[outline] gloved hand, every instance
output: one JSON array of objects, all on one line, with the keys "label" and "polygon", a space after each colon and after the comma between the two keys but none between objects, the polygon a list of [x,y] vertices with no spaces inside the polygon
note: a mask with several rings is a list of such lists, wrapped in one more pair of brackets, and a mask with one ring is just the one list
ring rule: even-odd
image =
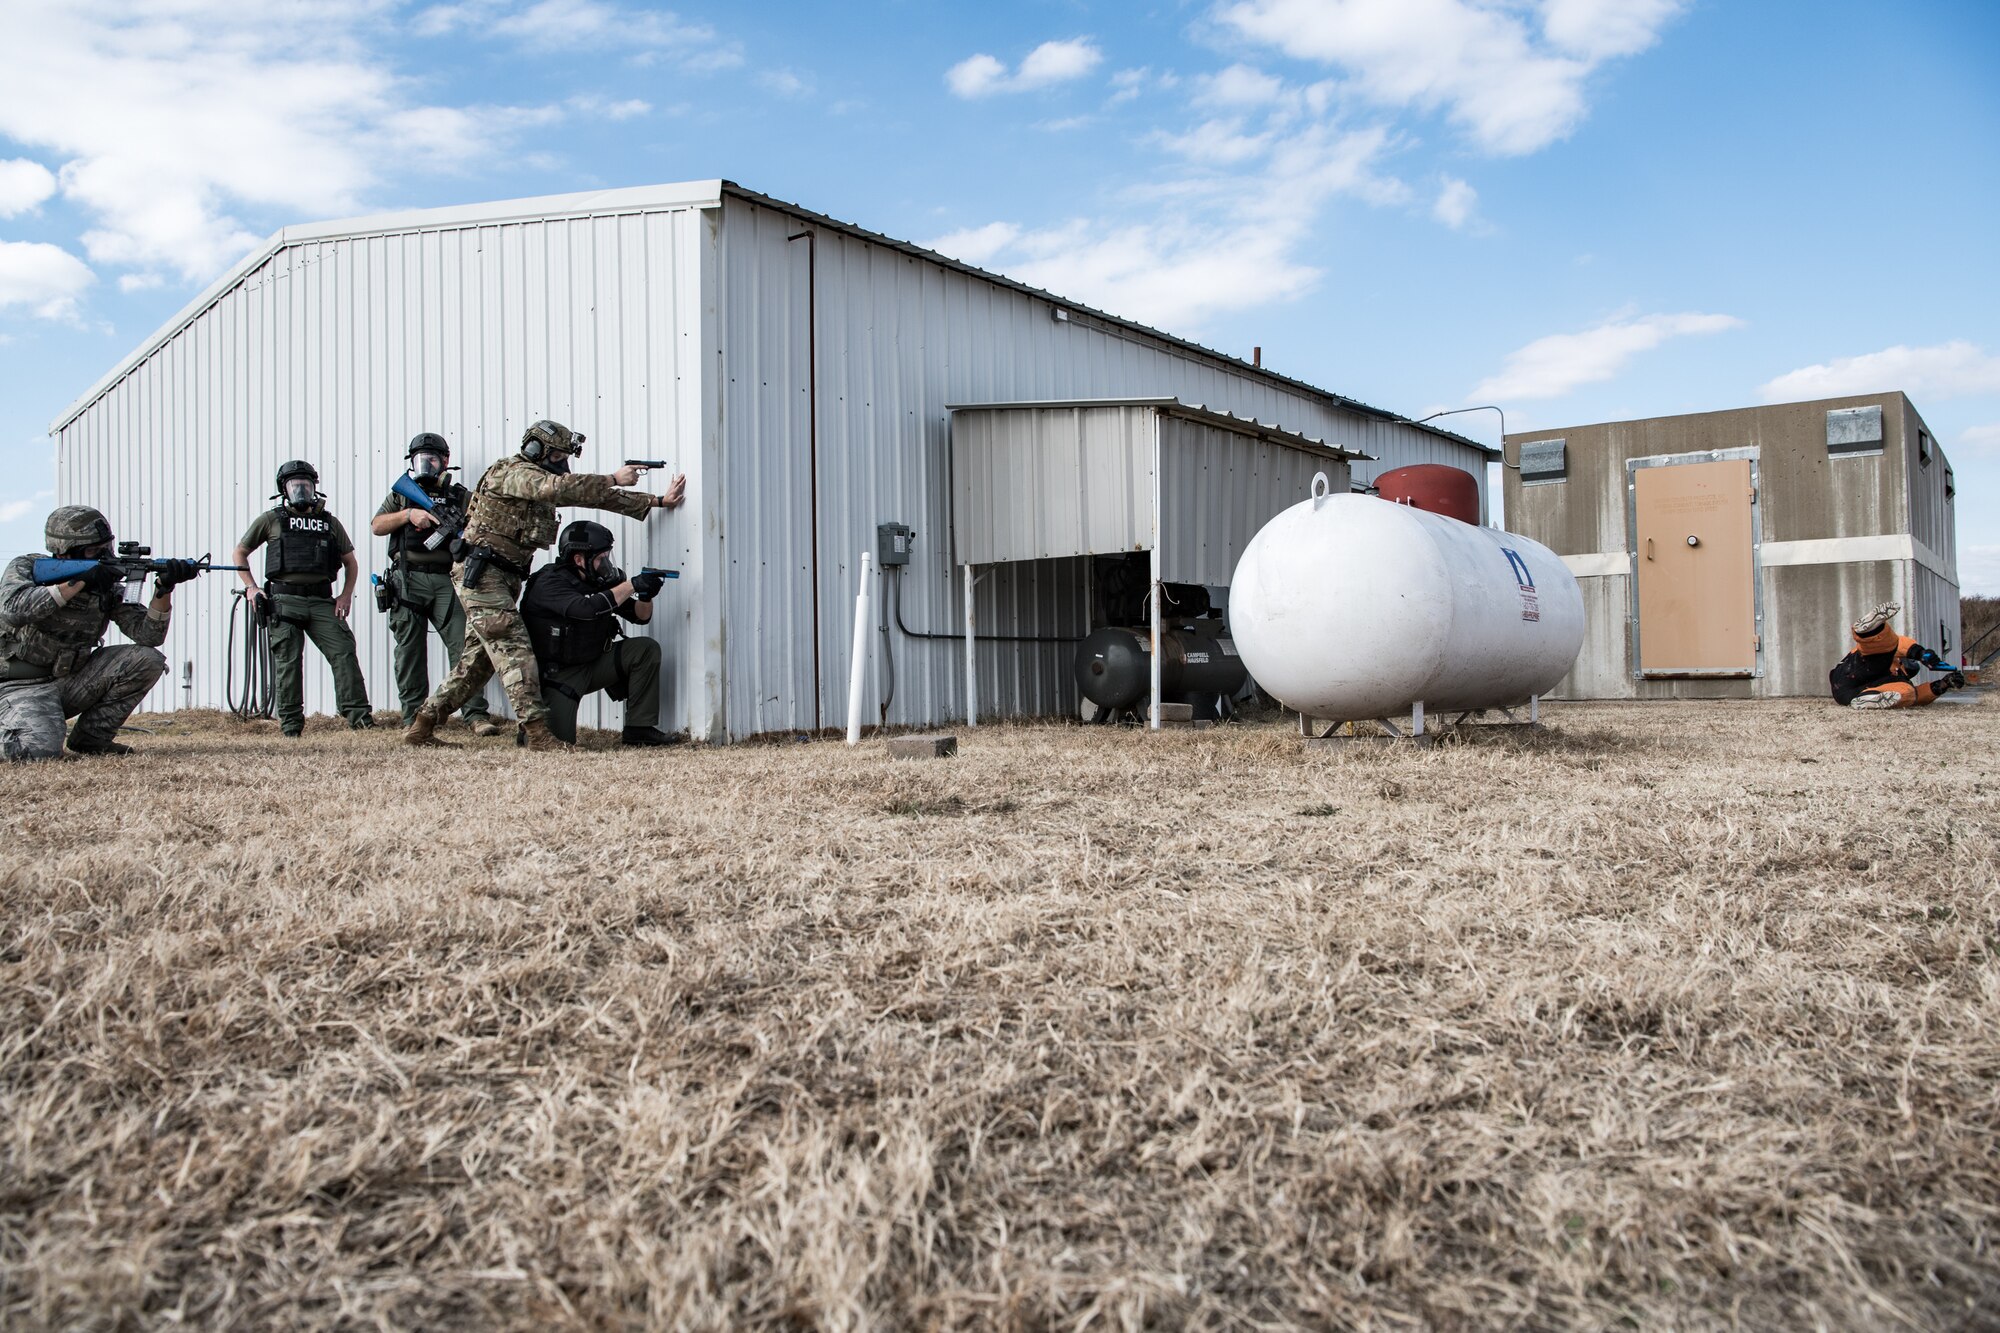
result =
[{"label": "gloved hand", "polygon": [[161,562],[162,567],[156,571],[155,596],[165,596],[176,586],[190,581],[197,577],[199,572],[196,562],[188,559],[168,559]]},{"label": "gloved hand", "polygon": [[81,577],[86,590],[100,595],[109,594],[118,589],[124,581],[123,571],[119,566],[108,560],[101,560],[88,572]]},{"label": "gloved hand", "polygon": [[637,601],[651,601],[660,593],[666,580],[664,575],[658,572],[643,572],[632,577],[633,595]]}]

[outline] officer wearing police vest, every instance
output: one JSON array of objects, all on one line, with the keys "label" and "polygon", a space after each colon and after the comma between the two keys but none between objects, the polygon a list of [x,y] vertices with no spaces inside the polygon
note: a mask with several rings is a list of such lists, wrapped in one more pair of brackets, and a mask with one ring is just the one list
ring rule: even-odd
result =
[{"label": "officer wearing police vest", "polygon": [[438,722],[465,703],[494,673],[499,675],[528,747],[539,751],[565,747],[550,731],[534,650],[516,605],[535,552],[546,549],[557,539],[557,505],[588,506],[640,519],[655,508],[674,509],[684,501],[685,477],[677,475],[662,496],[618,488],[634,486],[643,469],[631,463],[604,475],[571,474],[570,461],[581,452],[585,437],[554,421],[542,420],[525,431],[518,454],[492,464],[475,485],[454,579],[476,640],[442,684],[418,710],[403,739],[410,745],[444,745],[434,734]]},{"label": "officer wearing police vest", "polygon": [[[394,640],[393,663],[402,717],[411,720],[429,693],[428,632],[434,627],[447,650],[448,669],[456,666],[463,652],[466,622],[465,612],[451,581],[452,543],[426,546],[436,529],[436,517],[391,489],[371,521],[371,533],[389,538],[390,568],[384,579],[389,601],[389,623]],[[425,493],[463,512],[471,493],[450,477],[450,448],[444,437],[430,431],[413,436],[406,452],[410,477]],[[491,721],[484,690],[467,699],[462,714],[476,735],[497,735],[501,729]]]},{"label": "officer wearing police vest", "polygon": [[[352,730],[374,726],[352,632],[347,622],[358,577],[358,562],[344,525],[327,511],[318,489],[319,475],[310,463],[295,459],[277,470],[278,505],[254,519],[235,549],[233,563],[247,567],[241,576],[260,614],[268,620],[275,679],[275,708],[284,736],[298,737],[304,724],[302,668],[304,641],[310,636],[334,674],[336,708]],[[260,587],[248,569],[250,552],[267,545],[266,582]],[[334,591],[336,573],[344,577],[340,590]]]},{"label": "officer wearing police vest", "polygon": [[621,743],[628,746],[665,746],[680,739],[658,731],[661,651],[658,642],[647,637],[623,638],[620,621],[648,624],[666,576],[648,571],[628,579],[610,560],[614,534],[601,524],[582,519],[566,525],[557,544],[557,561],[535,572],[524,587],[520,611],[534,646],[550,731],[560,740],[573,743],[581,699],[600,690],[625,704]]}]

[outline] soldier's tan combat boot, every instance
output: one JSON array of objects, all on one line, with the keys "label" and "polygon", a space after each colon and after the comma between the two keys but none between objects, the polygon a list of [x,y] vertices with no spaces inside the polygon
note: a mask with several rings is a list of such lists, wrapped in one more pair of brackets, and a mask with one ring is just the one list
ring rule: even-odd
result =
[{"label": "soldier's tan combat boot", "polygon": [[502,730],[500,726],[487,719],[482,719],[471,723],[470,728],[473,734],[480,737],[488,737],[500,735]]},{"label": "soldier's tan combat boot", "polygon": [[545,720],[538,719],[522,724],[521,733],[525,747],[532,751],[560,751],[572,748],[568,743],[562,741],[551,732]]},{"label": "soldier's tan combat boot", "polygon": [[427,703],[420,707],[415,713],[410,724],[403,734],[403,742],[407,745],[419,747],[451,748],[450,743],[434,735],[439,719]]}]

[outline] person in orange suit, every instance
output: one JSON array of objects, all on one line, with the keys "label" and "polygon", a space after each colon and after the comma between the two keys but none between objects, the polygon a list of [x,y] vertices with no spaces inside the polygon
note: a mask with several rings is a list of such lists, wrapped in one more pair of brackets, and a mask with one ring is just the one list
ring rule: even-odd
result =
[{"label": "person in orange suit", "polygon": [[[1928,648],[1895,632],[1889,621],[1900,611],[1900,604],[1890,602],[1879,605],[1869,615],[1851,625],[1854,647],[1831,671],[1829,677],[1834,702],[1859,710],[1908,708],[1929,704],[1942,694],[1965,685],[1964,675]],[[1917,680],[1925,668],[1944,673],[1939,679],[1919,684]]]}]

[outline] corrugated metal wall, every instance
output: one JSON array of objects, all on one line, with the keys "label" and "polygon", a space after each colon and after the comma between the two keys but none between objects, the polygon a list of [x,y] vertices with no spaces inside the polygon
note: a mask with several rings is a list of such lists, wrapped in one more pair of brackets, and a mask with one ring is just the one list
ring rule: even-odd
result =
[{"label": "corrugated metal wall", "polygon": [[1334,494],[1348,491],[1349,465],[1266,440],[1246,436],[1209,423],[1166,415],[1161,421],[1162,578],[1168,581],[1220,585],[1231,583],[1237,561],[1255,534],[1278,513],[1310,497],[1314,473],[1325,472]]},{"label": "corrugated metal wall", "polygon": [[[1273,424],[1380,458],[1354,468],[1361,479],[1410,462],[1444,462],[1485,475],[1482,455],[1422,430],[1366,417],[1161,339],[1089,318],[1057,322],[1047,299],[731,194],[724,199],[721,247],[725,610],[727,730],[737,736],[813,726],[813,529],[809,384],[816,376],[818,420],[818,721],[828,727],[843,725],[857,553],[874,549],[879,521],[907,522],[919,531],[914,559],[901,578],[904,614],[912,627],[947,632],[961,626],[960,594],[949,541],[949,404],[1103,397],[1172,397]],[[981,624],[997,633],[1080,634],[1085,614],[1081,566],[1065,563],[997,566],[979,589]],[[1054,713],[1074,704],[1067,647],[986,643],[979,648],[981,713]],[[962,652],[948,643],[893,638],[897,665],[891,723],[922,724],[963,716]],[[807,336],[808,267],[817,269],[817,338]],[[865,706],[874,720],[887,682],[878,660]]]},{"label": "corrugated metal wall", "polygon": [[1135,406],[956,412],[951,427],[953,503],[953,560],[975,564],[1131,551],[1151,546],[1153,521],[1153,468],[1160,416],[1154,407]]},{"label": "corrugated metal wall", "polygon": [[[268,500],[277,463],[298,456],[318,464],[331,509],[354,537],[364,576],[352,619],[375,706],[396,706],[387,622],[366,594],[366,576],[385,567],[386,541],[368,535],[367,523],[399,471],[408,437],[423,429],[444,433],[469,478],[513,447],[530,421],[550,415],[588,433],[587,467],[628,456],[667,457],[694,477],[702,432],[700,392],[701,350],[700,266],[712,233],[697,209],[420,230],[288,245],[232,287],[60,431],[58,461],[59,495],[104,507],[122,536],[146,539],[159,554],[225,554]],[[643,525],[609,517],[625,561],[683,568],[658,605],[669,725],[678,723],[702,688],[700,654],[680,649],[702,574],[695,557],[699,504]],[[179,705],[182,663],[193,662],[193,705],[224,705],[224,641],[231,580],[212,575],[176,593],[175,623],[166,647],[174,672],[143,705],[154,709]],[[331,679],[308,648],[307,711],[332,712]],[[612,725],[616,707],[584,712],[585,725]],[[442,678],[443,650],[432,637],[432,679]]]}]

